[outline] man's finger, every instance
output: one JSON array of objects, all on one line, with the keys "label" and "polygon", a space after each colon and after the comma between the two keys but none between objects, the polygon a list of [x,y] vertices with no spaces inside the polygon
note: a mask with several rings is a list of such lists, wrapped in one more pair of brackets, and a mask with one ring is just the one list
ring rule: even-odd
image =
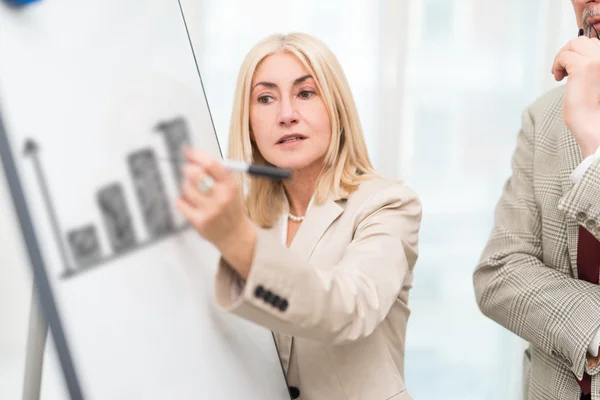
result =
[{"label": "man's finger", "polygon": [[[552,65],[551,70],[551,72],[554,76],[555,71],[555,67],[556,59],[560,53],[561,54],[564,51],[568,50],[568,46],[570,46],[570,40],[569,42],[562,46],[558,52],[556,53],[555,58]],[[556,76],[555,77],[556,79]]]},{"label": "man's finger", "polygon": [[[561,47],[557,53],[555,59],[560,54],[565,51],[571,51],[580,54],[591,52],[591,53],[595,53],[594,46],[595,42],[600,43],[600,41],[596,40],[591,40],[585,36],[581,36],[576,39],[571,40]],[[554,74],[554,64],[551,70]],[[590,44],[592,49],[590,51]]]},{"label": "man's finger", "polygon": [[590,39],[590,44],[591,43],[596,47],[596,51],[599,57],[600,57],[600,52],[598,52],[598,50],[600,47],[600,40],[595,38],[591,40]]},{"label": "man's finger", "polygon": [[585,58],[579,54],[573,51],[568,50],[564,50],[559,52],[555,58],[553,65],[552,70],[554,77],[557,81],[561,81],[565,77],[574,73],[580,65],[581,65],[585,62]]},{"label": "man's finger", "polygon": [[565,50],[569,50],[579,54],[585,56],[592,58],[598,58],[599,56],[598,48],[595,43],[599,41],[596,39],[591,39],[585,36],[582,36],[578,38],[570,41],[562,48]]}]

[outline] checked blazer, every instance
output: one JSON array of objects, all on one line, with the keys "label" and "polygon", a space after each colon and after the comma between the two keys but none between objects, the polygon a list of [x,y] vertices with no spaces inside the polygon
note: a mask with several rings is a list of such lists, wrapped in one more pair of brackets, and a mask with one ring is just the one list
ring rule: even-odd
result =
[{"label": "checked blazer", "polygon": [[494,228],[473,275],[476,299],[481,310],[485,315],[530,343],[524,355],[524,398],[530,400],[579,400],[581,391],[575,378],[581,379],[585,370],[592,376],[592,400],[600,400],[600,366],[586,359],[587,348],[600,324],[600,286],[577,279],[577,249],[579,225],[583,226],[598,239],[600,235],[600,160],[595,161],[580,181],[573,185],[570,175],[583,159],[579,146],[564,123],[562,116],[564,86],[555,89],[542,96],[523,112],[522,122],[511,164],[512,174],[506,183],[495,212]]}]

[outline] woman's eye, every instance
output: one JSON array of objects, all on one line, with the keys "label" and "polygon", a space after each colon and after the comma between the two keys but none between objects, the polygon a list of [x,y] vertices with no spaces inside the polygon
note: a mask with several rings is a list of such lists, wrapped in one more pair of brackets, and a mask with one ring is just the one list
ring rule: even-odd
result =
[{"label": "woman's eye", "polygon": [[267,95],[262,96],[258,97],[258,102],[260,103],[267,104],[271,102],[272,101],[272,97]]},{"label": "woman's eye", "polygon": [[315,93],[315,92],[307,90],[304,90],[299,93],[299,97],[303,98],[304,99],[308,99],[312,97]]}]

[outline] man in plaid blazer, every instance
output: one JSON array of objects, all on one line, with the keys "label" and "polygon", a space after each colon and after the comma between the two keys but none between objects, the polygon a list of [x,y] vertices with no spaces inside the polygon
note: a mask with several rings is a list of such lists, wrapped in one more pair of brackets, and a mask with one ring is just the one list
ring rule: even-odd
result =
[{"label": "man in plaid blazer", "polygon": [[[559,50],[551,70],[557,82],[567,78],[567,84],[551,91],[536,101],[523,113],[522,126],[512,160],[512,172],[496,209],[494,229],[474,274],[474,284],[478,305],[484,314],[529,342],[525,357],[524,380],[525,398],[529,400],[574,400],[585,399],[600,400],[600,358],[597,353],[600,342],[600,286],[578,277],[578,247],[581,231],[592,239],[593,250],[598,252],[596,240],[600,240],[600,43],[594,30],[600,31],[600,0],[572,0],[581,34]],[[588,390],[583,389],[586,378]]]}]

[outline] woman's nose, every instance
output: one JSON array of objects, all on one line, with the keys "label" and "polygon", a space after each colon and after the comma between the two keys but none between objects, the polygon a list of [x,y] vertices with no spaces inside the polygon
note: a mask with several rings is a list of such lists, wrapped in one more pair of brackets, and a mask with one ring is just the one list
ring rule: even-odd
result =
[{"label": "woman's nose", "polygon": [[280,125],[290,125],[298,122],[298,119],[296,111],[292,101],[285,99],[280,102],[279,121]]}]

